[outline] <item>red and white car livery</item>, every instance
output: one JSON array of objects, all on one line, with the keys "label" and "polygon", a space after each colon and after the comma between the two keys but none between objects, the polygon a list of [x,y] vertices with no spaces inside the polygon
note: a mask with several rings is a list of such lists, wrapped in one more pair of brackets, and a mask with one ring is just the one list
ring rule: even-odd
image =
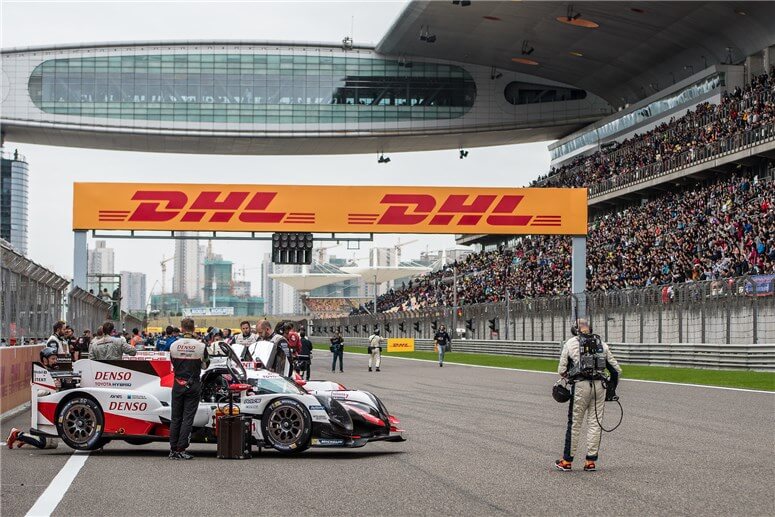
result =
[{"label": "red and white car livery", "polygon": [[[291,380],[287,377],[255,365],[278,364],[273,343],[263,342],[246,353],[247,361],[240,361],[234,349],[224,344],[218,346],[210,367],[202,372],[202,396],[194,421],[192,442],[217,443],[217,415],[227,414],[230,396],[236,410],[251,417],[253,445],[272,447],[281,452],[300,452],[309,447],[360,447],[371,441],[404,441],[397,421],[375,395],[365,391],[348,390],[336,382]],[[89,450],[101,447],[112,440],[122,440],[135,445],[168,440],[169,432],[171,391],[174,375],[168,354],[161,352],[140,353],[136,356],[116,361],[79,360],[72,364],[72,371],[49,371],[37,363],[33,364],[31,433],[47,436],[57,436],[74,449]],[[289,365],[282,364],[281,370],[288,375]]]}]

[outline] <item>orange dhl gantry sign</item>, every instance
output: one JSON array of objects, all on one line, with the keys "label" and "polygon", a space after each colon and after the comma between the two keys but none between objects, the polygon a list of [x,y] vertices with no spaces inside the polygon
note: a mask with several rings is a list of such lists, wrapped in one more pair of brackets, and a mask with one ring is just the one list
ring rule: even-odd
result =
[{"label": "orange dhl gantry sign", "polygon": [[474,234],[554,234],[585,235],[587,230],[587,189],[558,189],[550,188],[522,189],[500,188],[252,185],[101,183],[76,183],[74,187],[74,230],[153,230],[176,231],[302,232]]}]

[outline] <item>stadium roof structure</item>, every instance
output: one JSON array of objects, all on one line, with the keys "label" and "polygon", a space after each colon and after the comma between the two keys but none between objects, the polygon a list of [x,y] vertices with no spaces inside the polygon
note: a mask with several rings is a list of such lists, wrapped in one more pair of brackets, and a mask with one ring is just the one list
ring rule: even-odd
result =
[{"label": "stadium roof structure", "polygon": [[325,264],[314,261],[312,272],[306,266],[301,273],[279,273],[267,275],[271,278],[287,285],[300,292],[308,292],[320,287],[358,278],[358,274],[344,272],[335,266],[329,264]]},{"label": "stadium roof structure", "polygon": [[510,2],[480,1],[464,2],[416,0],[409,2],[376,47],[339,42],[333,43],[207,40],[115,42],[2,49],[0,53],[0,141],[149,152],[252,155],[382,153],[465,148],[561,139],[673,85],[722,63],[737,64],[775,44],[775,2]]},{"label": "stadium roof structure", "polygon": [[[616,107],[641,99],[695,71],[729,61],[740,62],[747,56],[775,44],[775,2],[704,2],[682,1],[640,2],[603,1],[591,2],[530,2],[473,1],[465,8],[447,1],[414,0],[406,7],[376,47],[379,53],[440,59],[496,67],[500,70],[511,70],[572,85],[601,97]],[[418,37],[424,27],[437,38],[430,45]]]},{"label": "stadium roof structure", "polygon": [[342,271],[348,272],[362,277],[365,283],[370,284],[380,284],[402,278],[417,276],[430,271],[430,267],[415,265],[407,265],[403,266],[357,266],[341,267]]}]

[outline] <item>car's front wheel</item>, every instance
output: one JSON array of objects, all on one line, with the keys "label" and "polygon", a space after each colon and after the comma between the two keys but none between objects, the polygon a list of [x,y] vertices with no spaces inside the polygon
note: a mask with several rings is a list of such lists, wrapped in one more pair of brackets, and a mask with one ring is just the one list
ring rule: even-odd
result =
[{"label": "car's front wheel", "polygon": [[281,398],[270,403],[264,412],[262,419],[262,429],[265,442],[277,450],[284,453],[297,453],[306,450],[309,446],[312,427],[310,414],[303,405],[294,399],[286,398]]},{"label": "car's front wheel", "polygon": [[59,412],[56,424],[58,432],[63,441],[70,447],[77,450],[91,450],[101,448],[107,441],[102,439],[104,428],[104,414],[100,407],[93,399],[85,397],[76,397],[66,402]]}]

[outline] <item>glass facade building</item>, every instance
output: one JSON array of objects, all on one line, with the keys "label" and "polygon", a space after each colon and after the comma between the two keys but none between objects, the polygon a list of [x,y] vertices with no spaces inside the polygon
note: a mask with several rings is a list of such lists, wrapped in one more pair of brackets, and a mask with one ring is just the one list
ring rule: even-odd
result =
[{"label": "glass facade building", "polygon": [[47,60],[36,67],[29,80],[30,96],[35,105],[46,113],[145,120],[200,122],[274,123],[344,123],[350,120],[383,122],[413,119],[445,119],[461,117],[473,106],[476,96],[476,86],[470,74],[460,67],[433,63],[416,63],[409,67],[395,60],[354,57],[236,54],[181,54]]},{"label": "glass facade building", "polygon": [[491,67],[427,58],[382,55],[370,47],[344,48],[332,45],[293,43],[173,42],[161,44],[140,42],[113,45],[48,47],[2,50],[3,95],[0,116],[6,138],[11,141],[141,151],[225,154],[336,154],[413,151],[550,140],[580,128],[612,112],[607,102],[587,92],[518,72],[506,72],[494,78]]},{"label": "glass facade building", "polygon": [[8,153],[3,152],[0,161],[0,238],[6,240],[23,255],[27,255],[28,247],[28,234],[29,178],[28,165],[24,157],[18,154],[18,152]]}]

